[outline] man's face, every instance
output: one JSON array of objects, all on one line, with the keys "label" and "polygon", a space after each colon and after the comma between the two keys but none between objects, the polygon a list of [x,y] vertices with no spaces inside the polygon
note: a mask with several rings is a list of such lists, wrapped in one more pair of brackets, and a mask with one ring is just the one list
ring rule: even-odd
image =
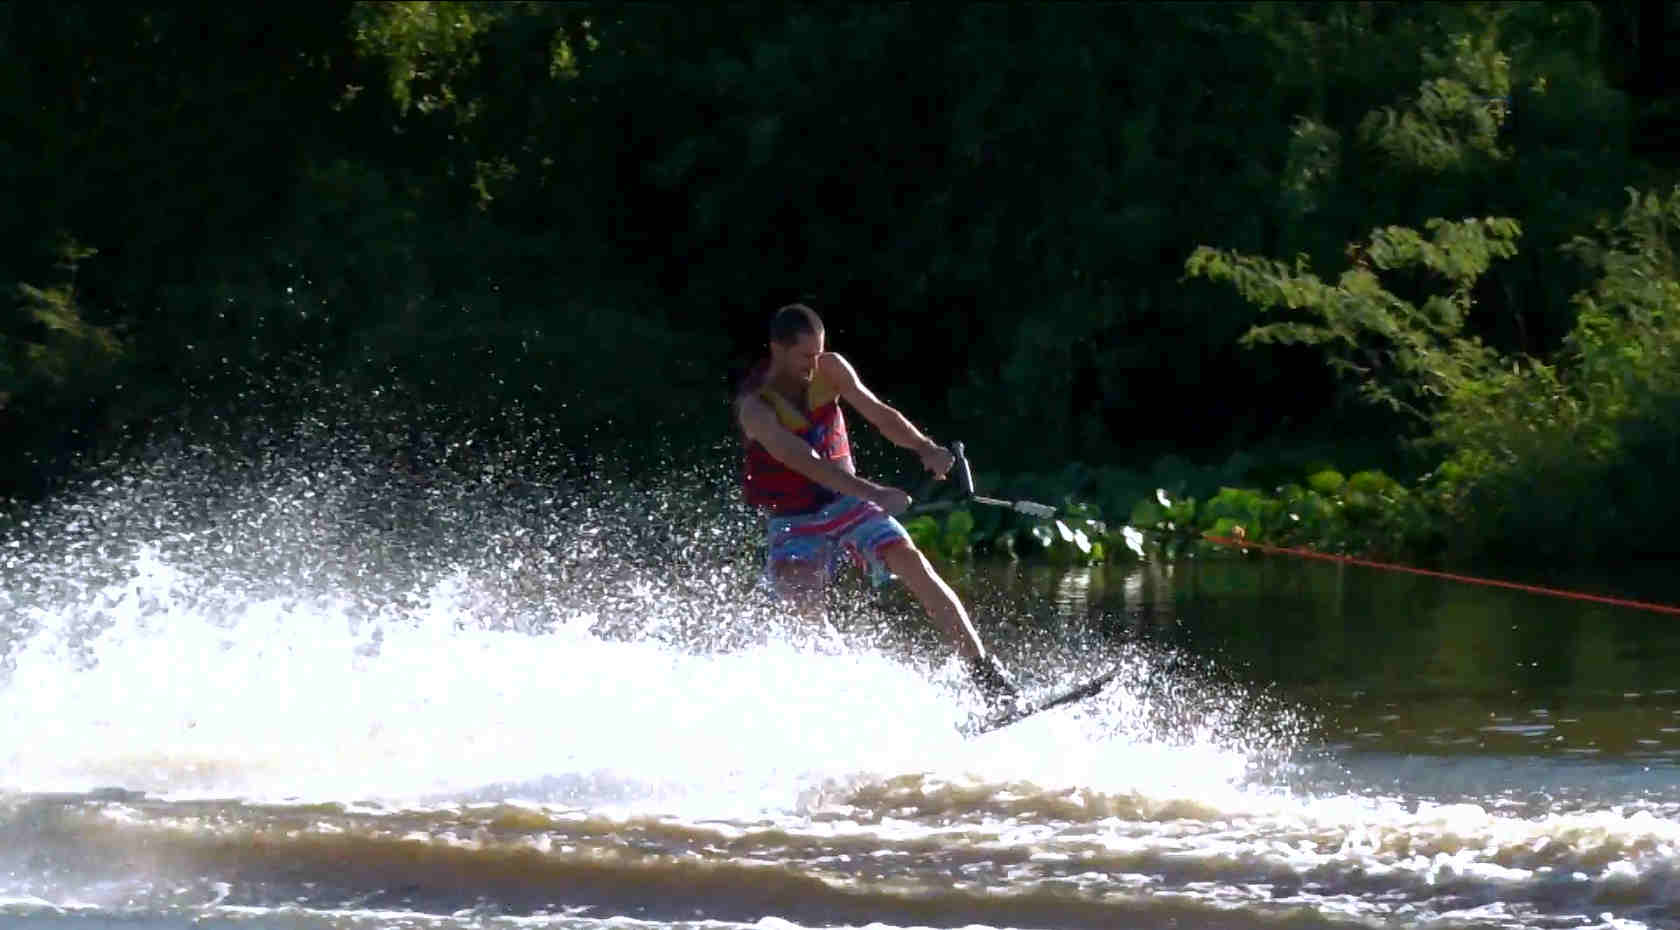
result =
[{"label": "man's face", "polygon": [[774,341],[770,343],[772,363],[780,371],[794,376],[804,381],[810,381],[814,377],[817,357],[824,351],[824,338],[822,332],[812,333],[802,333],[795,342],[789,345],[783,345]]}]

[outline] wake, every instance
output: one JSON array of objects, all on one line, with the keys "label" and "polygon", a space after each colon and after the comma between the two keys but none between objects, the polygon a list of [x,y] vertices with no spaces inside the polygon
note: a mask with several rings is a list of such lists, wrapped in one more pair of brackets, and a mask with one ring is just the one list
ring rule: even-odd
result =
[{"label": "wake", "polygon": [[1092,652],[1038,640],[1005,645],[1029,685],[1044,693],[1118,660],[1127,667],[1118,684],[1093,699],[973,740],[959,732],[979,711],[955,663],[908,600],[861,594],[820,629],[786,614],[761,591],[758,519],[734,506],[729,468],[651,470],[663,479],[641,481],[575,464],[529,472],[509,452],[420,473],[376,456],[376,443],[305,421],[272,452],[255,458],[178,443],[47,504],[0,542],[0,790],[30,793],[120,788],[152,795],[347,802],[466,798],[741,811],[788,808],[827,785],[926,772],[1090,786],[1149,779],[1229,786],[1261,756],[1288,754],[1288,742],[1237,719],[1243,696],[1225,693],[1141,650]]}]

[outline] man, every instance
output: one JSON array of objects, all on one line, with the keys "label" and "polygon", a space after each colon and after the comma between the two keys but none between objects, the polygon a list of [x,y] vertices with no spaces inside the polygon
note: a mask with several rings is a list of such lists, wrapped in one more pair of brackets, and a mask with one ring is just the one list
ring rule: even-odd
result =
[{"label": "man", "polygon": [[929,471],[942,480],[954,463],[952,454],[925,436],[901,414],[869,391],[843,356],[825,350],[823,324],[811,308],[796,303],[779,309],[770,322],[769,359],[747,378],[736,398],[737,419],[747,441],[743,485],[747,502],[769,512],[767,576],[778,594],[812,610],[842,557],[849,554],[877,573],[898,575],[964,661],[987,703],[997,706],[1013,699],[1017,691],[994,658],[987,654],[954,590],[938,575],[896,519],[912,502],[903,490],[870,482],[856,474],[839,400],[844,400],[897,446],[914,451]]}]

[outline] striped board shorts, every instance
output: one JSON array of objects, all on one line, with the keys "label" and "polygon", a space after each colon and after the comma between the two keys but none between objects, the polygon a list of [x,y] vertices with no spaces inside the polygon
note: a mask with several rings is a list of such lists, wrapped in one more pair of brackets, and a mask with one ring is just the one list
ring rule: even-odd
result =
[{"label": "striped board shorts", "polygon": [[875,504],[855,497],[841,496],[820,510],[812,513],[789,516],[772,516],[768,522],[768,553],[765,575],[773,590],[779,570],[788,563],[817,563],[823,566],[823,583],[831,582],[848,559],[866,570],[877,585],[892,577],[881,556],[893,546],[911,542],[908,533],[898,521]]}]

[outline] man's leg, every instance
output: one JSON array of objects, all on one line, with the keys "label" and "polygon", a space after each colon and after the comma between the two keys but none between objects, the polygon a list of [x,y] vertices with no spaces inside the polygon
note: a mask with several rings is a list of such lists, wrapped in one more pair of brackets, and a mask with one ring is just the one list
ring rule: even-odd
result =
[{"label": "man's leg", "polygon": [[768,525],[768,546],[766,576],[776,597],[805,619],[819,623],[826,621],[823,599],[824,590],[830,578],[830,563],[833,557],[834,543],[820,530],[830,515],[825,511],[819,514],[771,518]]},{"label": "man's leg", "polygon": [[931,620],[953,644],[967,667],[969,675],[987,702],[995,708],[1005,706],[1018,698],[1018,690],[995,657],[987,655],[960,601],[953,590],[933,569],[925,557],[910,540],[906,539],[877,550],[877,557],[903,581],[927,612]]},{"label": "man's leg", "polygon": [[893,573],[901,579],[924,608],[933,624],[943,633],[964,659],[975,661],[985,658],[985,651],[960,601],[953,590],[935,571],[913,542],[906,540],[891,545],[880,551],[879,558]]},{"label": "man's leg", "polygon": [[789,559],[771,565],[771,581],[775,594],[804,619],[820,624],[826,619],[823,602],[823,593],[826,577],[826,567],[819,562]]},{"label": "man's leg", "polygon": [[960,601],[948,584],[940,577],[915,545],[902,525],[873,504],[860,505],[838,542],[854,547],[868,562],[877,563],[901,579],[926,612],[929,618],[962,657],[972,679],[988,702],[994,704],[1013,700],[1018,692],[995,658],[987,654]]}]

